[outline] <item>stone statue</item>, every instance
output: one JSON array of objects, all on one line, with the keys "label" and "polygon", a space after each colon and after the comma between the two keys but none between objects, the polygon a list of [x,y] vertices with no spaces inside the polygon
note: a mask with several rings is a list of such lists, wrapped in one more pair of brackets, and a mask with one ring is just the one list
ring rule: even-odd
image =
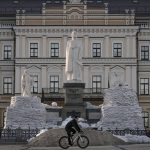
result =
[{"label": "stone statue", "polygon": [[82,61],[81,46],[77,39],[77,35],[76,31],[73,31],[71,34],[72,39],[67,42],[66,53],[66,66],[65,70],[67,78],[67,80],[77,80],[81,81],[82,71],[81,72],[82,66]]},{"label": "stone statue", "polygon": [[31,88],[33,85],[33,81],[27,71],[28,70],[24,70],[24,72],[21,79],[22,95],[23,96],[31,96]]},{"label": "stone statue", "polygon": [[120,85],[124,85],[122,78],[121,79],[122,75],[121,72],[118,72],[114,71],[113,73],[112,71],[111,78],[111,87],[115,87]]}]

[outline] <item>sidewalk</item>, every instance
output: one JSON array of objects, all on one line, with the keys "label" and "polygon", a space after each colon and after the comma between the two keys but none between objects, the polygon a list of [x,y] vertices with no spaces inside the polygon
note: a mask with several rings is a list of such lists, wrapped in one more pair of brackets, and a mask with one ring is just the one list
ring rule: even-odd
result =
[{"label": "sidewalk", "polygon": [[[87,148],[85,149],[88,150],[150,150],[150,144],[134,144],[132,145],[124,145],[108,146],[90,146]],[[62,150],[61,148],[57,147],[29,147],[26,145],[0,145],[0,150]],[[81,150],[80,148],[76,147],[71,147],[67,150]]]}]

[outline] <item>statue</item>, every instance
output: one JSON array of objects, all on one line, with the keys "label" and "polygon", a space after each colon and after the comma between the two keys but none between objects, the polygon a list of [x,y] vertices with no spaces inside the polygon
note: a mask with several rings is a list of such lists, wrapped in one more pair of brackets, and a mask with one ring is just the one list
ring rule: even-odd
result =
[{"label": "statue", "polygon": [[65,70],[67,78],[67,80],[77,80],[81,81],[81,76],[82,74],[81,75],[82,70],[81,72],[82,66],[82,61],[81,46],[77,39],[77,35],[76,31],[73,31],[71,34],[72,39],[67,42],[66,53],[66,66]]},{"label": "statue", "polygon": [[123,79],[121,78],[122,76],[121,72],[118,72],[114,71],[113,73],[112,71],[111,78],[111,87],[114,87],[124,85]]},{"label": "statue", "polygon": [[24,72],[21,79],[21,82],[22,86],[21,84],[22,90],[22,96],[31,96],[31,89],[33,85],[33,81],[27,71],[28,70],[24,70]]}]

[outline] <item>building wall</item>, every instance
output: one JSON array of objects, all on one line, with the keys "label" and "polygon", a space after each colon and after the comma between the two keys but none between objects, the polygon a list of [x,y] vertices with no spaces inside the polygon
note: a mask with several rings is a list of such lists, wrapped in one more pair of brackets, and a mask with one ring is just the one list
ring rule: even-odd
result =
[{"label": "building wall", "polygon": [[[142,106],[143,110],[150,113],[150,94],[146,95],[140,95],[140,78],[150,78],[150,61],[141,61],[141,45],[150,45],[149,28],[145,29],[142,29],[134,24],[135,20],[134,16],[135,16],[134,12],[122,14],[109,14],[106,7],[99,9],[87,8],[86,5],[65,5],[59,8],[42,7],[42,14],[35,14],[37,15],[28,14],[24,11],[17,11],[16,18],[16,25],[4,27],[0,27],[0,85],[0,103],[3,107],[0,109],[1,125],[3,120],[2,116],[4,109],[8,106],[12,95],[21,95],[21,77],[25,69],[27,69],[31,75],[38,75],[38,93],[40,96],[42,92],[42,88],[50,88],[50,75],[59,75],[59,88],[63,88],[63,83],[66,82],[65,67],[66,44],[70,37],[72,31],[77,30],[78,39],[82,47],[83,60],[82,79],[85,84],[86,88],[92,88],[92,75],[101,75],[102,79],[101,88],[108,88],[111,83],[111,76],[112,72],[116,72],[120,74],[122,81],[126,83],[138,93],[140,105]],[[12,93],[6,96],[3,90],[3,77],[12,77]],[[113,57],[113,43],[122,43],[122,57]],[[92,57],[92,44],[95,43],[101,43],[101,57]],[[38,58],[30,58],[30,43],[38,43]],[[51,56],[51,42],[59,43],[59,57],[55,58]],[[11,59],[7,60],[4,60],[4,45],[12,45],[12,50]],[[96,105],[101,104],[101,100],[100,102],[95,102]]]}]

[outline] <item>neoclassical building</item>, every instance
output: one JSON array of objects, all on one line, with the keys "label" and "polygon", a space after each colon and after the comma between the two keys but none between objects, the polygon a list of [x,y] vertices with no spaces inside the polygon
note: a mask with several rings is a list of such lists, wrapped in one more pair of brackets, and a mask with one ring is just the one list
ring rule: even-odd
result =
[{"label": "neoclassical building", "polygon": [[11,96],[17,95],[21,95],[21,77],[25,69],[27,69],[34,81],[32,93],[41,97],[43,102],[50,104],[55,100],[59,106],[63,106],[64,102],[63,85],[66,81],[65,68],[66,45],[71,36],[73,30],[77,31],[78,39],[82,47],[82,60],[83,64],[82,73],[82,80],[85,84],[84,101],[97,105],[103,104],[103,90],[111,86],[111,75],[114,71],[119,74],[121,80],[136,91],[138,96],[140,105],[143,109],[143,115],[145,127],[150,127],[150,53],[150,9],[141,9],[144,8],[150,8],[150,2],[147,0],[124,0],[121,5],[114,0],[110,1],[96,0],[89,1],[82,0],[58,1],[46,0],[35,2],[35,0],[31,1],[31,5],[24,0],[6,0],[7,2],[3,2],[2,5],[5,9],[0,8],[0,84],[0,125],[2,128],[6,108],[10,103]]}]

